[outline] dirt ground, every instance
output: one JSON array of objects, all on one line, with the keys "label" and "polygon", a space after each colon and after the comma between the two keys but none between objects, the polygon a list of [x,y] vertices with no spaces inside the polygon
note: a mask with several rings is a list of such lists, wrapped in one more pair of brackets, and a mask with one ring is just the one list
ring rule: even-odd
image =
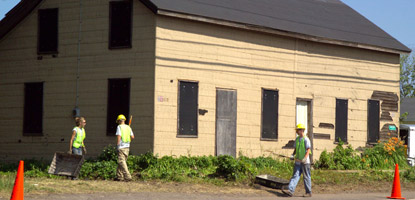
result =
[{"label": "dirt ground", "polygon": [[[92,199],[109,200],[119,199],[126,200],[134,200],[138,199],[155,200],[165,199],[174,200],[246,200],[264,200],[287,199],[305,199],[304,197],[298,195],[291,198],[288,198],[282,195],[270,193],[265,195],[257,195],[249,194],[251,195],[233,194],[190,194],[176,193],[154,192],[142,192],[140,193],[133,193],[95,194],[68,194],[52,195],[48,195],[25,197],[26,200],[71,200],[75,199],[80,200],[94,200]],[[314,200],[352,200],[359,199],[372,200],[385,199],[390,194],[384,193],[359,193],[347,194],[341,193],[339,194],[316,194],[312,197],[306,199]],[[406,197],[407,200],[415,200],[415,192],[403,192],[401,197]]]},{"label": "dirt ground", "polygon": [[[226,199],[275,199],[275,197],[285,197],[280,190],[271,189],[258,185],[249,186],[247,185],[236,185],[218,186],[211,184],[182,183],[151,181],[124,182],[104,181],[81,181],[40,179],[27,179],[25,182],[25,200],[30,199],[37,200],[41,199],[50,200],[59,200],[74,199],[81,200],[98,199],[102,200],[117,199],[129,200],[136,199],[178,199],[182,200],[191,199]],[[347,199],[359,199],[357,195],[361,195],[365,199],[371,195],[376,199],[391,195],[392,183],[380,182],[376,184],[366,185],[356,185],[350,184],[334,187],[330,185],[317,185],[313,187],[313,199],[341,199],[340,197]],[[415,183],[401,183],[402,194],[407,194],[406,199],[415,199]],[[295,195],[300,197],[304,192],[303,184],[299,183]],[[9,199],[11,193],[7,194],[3,193],[0,197],[1,200]],[[342,195],[336,196],[340,193]]]}]

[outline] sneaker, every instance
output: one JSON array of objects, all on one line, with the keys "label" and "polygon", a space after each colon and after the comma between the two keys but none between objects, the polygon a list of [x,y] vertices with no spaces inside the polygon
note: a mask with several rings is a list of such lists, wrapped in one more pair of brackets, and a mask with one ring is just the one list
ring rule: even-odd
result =
[{"label": "sneaker", "polygon": [[288,196],[291,197],[293,196],[292,192],[290,190],[283,188],[282,187],[281,191]]},{"label": "sneaker", "polygon": [[129,182],[133,180],[131,179],[124,179],[125,182]]},{"label": "sneaker", "polygon": [[114,181],[124,181],[124,179],[115,178]]},{"label": "sneaker", "polygon": [[312,194],[311,193],[307,193],[302,196],[304,197],[312,197]]}]

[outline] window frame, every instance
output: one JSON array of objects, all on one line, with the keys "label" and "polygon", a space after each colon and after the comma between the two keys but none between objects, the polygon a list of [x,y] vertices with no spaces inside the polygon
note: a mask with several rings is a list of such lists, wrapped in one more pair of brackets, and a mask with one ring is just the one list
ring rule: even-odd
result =
[{"label": "window frame", "polygon": [[[46,9],[38,9],[38,19],[37,24],[38,22],[37,39],[37,53],[38,55],[57,54],[59,53],[59,8],[48,8]],[[42,31],[41,30],[41,13],[45,11],[53,11],[51,10],[56,10],[56,50],[47,50],[45,51],[41,50],[41,44],[43,40],[41,40],[41,32],[44,32]]]},{"label": "window frame", "polygon": [[[108,49],[112,50],[121,49],[127,49],[132,48],[133,27],[133,1],[129,0],[125,0],[121,1],[110,1],[109,4],[109,22]],[[112,28],[113,15],[112,6],[116,4],[122,4],[124,3],[129,3],[130,5],[130,28],[129,26],[130,30],[129,29],[130,34],[128,39],[129,41],[127,45],[118,45],[112,44],[113,35]]]},{"label": "window frame", "polygon": [[369,103],[372,101],[374,101],[378,103],[378,122],[378,127],[377,132],[378,140],[380,140],[380,118],[381,112],[380,108],[381,102],[378,100],[372,99],[368,99],[367,104],[367,135],[367,139],[366,143],[369,144],[375,144],[378,142],[376,141],[369,141],[370,135],[369,121],[370,111]]},{"label": "window frame", "polygon": [[[278,130],[279,122],[279,90],[274,88],[272,89],[265,88],[261,88],[261,119],[260,140],[263,141],[278,141],[278,137],[279,129]],[[276,116],[277,114],[276,127],[276,138],[267,138],[263,137],[264,125],[264,99],[265,91],[271,91],[276,92],[278,96],[277,103],[277,110]]]},{"label": "window frame", "polygon": [[[106,120],[107,124],[106,131],[106,136],[115,136],[116,132],[116,129],[117,125],[115,125],[115,132],[114,130],[110,130],[110,124],[116,124],[116,119],[119,114],[124,114],[128,121],[129,117],[129,115],[131,111],[131,99],[130,101],[131,95],[131,78],[110,78],[109,80],[108,78],[107,99],[107,111],[106,116],[107,114]],[[126,101],[126,103],[128,106],[128,113],[116,113],[113,117],[110,112],[111,111],[114,109],[110,109],[111,105],[115,102],[111,102],[111,96],[113,95],[110,94],[111,90],[111,81],[121,81],[123,80],[128,82],[128,95],[127,99],[123,99],[124,101],[128,100],[128,105]],[[120,98],[122,97],[117,97]]]},{"label": "window frame", "polygon": [[[24,84],[24,97],[23,118],[23,136],[43,136],[43,122],[44,102],[44,82],[27,82],[25,83]],[[30,87],[38,87],[40,86],[41,88],[41,92],[40,99],[41,97],[40,109],[36,109],[33,111],[33,105],[30,105],[30,108],[29,107],[28,102],[33,102],[33,100],[31,97],[35,96],[36,97],[40,96],[37,94],[28,95],[28,90],[29,92]],[[37,112],[40,118],[40,130],[35,130],[28,126],[27,122],[29,121],[33,121],[33,119],[29,119],[28,112]]]},{"label": "window frame", "polygon": [[348,124],[349,112],[348,114],[349,108],[348,103],[349,99],[337,98],[336,97],[335,108],[335,127],[334,140],[334,144],[338,144],[339,142],[337,138],[338,138],[337,135],[337,126],[338,128],[336,121],[337,123],[337,102],[338,100],[342,101],[346,101],[347,103],[346,121],[346,141],[341,141],[345,144],[348,144]]},{"label": "window frame", "polygon": [[[199,83],[198,81],[188,80],[178,80],[178,86],[177,111],[177,130],[176,137],[179,138],[198,138],[199,130],[198,131],[199,125],[198,119],[199,117],[198,111],[199,107]],[[182,82],[185,83],[192,83],[197,85],[196,104],[196,120],[195,118],[196,126],[196,134],[182,134],[180,130],[180,113],[181,103],[180,99],[181,95],[180,89],[181,91],[181,87],[180,87]]]}]

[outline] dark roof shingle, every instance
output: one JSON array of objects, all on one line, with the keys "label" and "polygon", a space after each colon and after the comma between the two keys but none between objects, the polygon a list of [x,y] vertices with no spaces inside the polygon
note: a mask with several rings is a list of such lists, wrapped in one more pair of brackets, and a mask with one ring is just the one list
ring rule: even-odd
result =
[{"label": "dark roof shingle", "polygon": [[339,0],[140,0],[147,5],[152,5],[153,12],[160,10],[233,22],[268,28],[272,29],[322,38],[352,43],[363,44],[405,52],[410,52],[411,50],[354,10]]}]

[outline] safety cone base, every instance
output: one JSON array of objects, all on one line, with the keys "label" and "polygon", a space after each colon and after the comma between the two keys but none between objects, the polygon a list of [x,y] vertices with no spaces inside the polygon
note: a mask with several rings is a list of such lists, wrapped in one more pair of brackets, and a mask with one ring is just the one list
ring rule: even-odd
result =
[{"label": "safety cone base", "polygon": [[388,197],[386,198],[393,199],[405,199],[407,198],[401,197]]}]

